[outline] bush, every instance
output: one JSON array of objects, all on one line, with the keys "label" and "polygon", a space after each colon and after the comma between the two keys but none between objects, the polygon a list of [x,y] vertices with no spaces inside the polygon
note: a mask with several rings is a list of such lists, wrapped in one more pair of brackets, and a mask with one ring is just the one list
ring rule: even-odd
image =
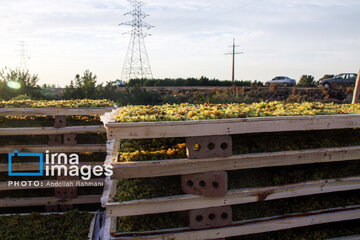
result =
[{"label": "bush", "polygon": [[30,100],[31,98],[25,94],[23,95],[19,95],[11,99],[12,100]]},{"label": "bush", "polygon": [[[20,95],[26,95],[30,98],[40,98],[41,96],[40,92],[40,88],[37,84],[38,80],[39,80],[37,75],[31,75],[27,69],[27,71],[19,70],[20,69],[13,70],[5,68],[0,73],[0,99],[7,100],[11,99]],[[15,82],[21,84],[19,89],[12,88],[7,85],[11,82]]]},{"label": "bush", "polygon": [[116,98],[116,102],[119,106],[134,105],[153,105],[160,104],[161,102],[161,97],[159,93],[152,91],[147,91],[146,89],[142,89],[139,87],[134,87],[132,88],[126,88],[126,92],[119,93],[117,100]]},{"label": "bush", "polygon": [[317,85],[315,81],[314,82],[314,77],[311,75],[302,75],[297,85],[297,86],[302,87],[315,87]]},{"label": "bush", "polygon": [[332,74],[326,74],[321,78],[318,80],[320,81],[324,79],[332,78],[335,76]]},{"label": "bush", "polygon": [[97,93],[97,87],[101,87],[101,85],[96,85],[97,81],[97,76],[88,70],[85,70],[82,77],[78,74],[75,76],[74,81],[71,81],[70,86],[66,86],[64,94],[65,99],[81,99],[86,98],[91,99],[95,99],[99,97]]}]

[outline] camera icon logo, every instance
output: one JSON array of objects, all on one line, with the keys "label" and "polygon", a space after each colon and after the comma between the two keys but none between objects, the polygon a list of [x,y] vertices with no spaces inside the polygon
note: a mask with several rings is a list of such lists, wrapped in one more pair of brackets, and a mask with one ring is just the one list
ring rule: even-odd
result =
[{"label": "camera icon logo", "polygon": [[[8,153],[8,175],[11,176],[43,176],[43,153],[17,153],[19,152],[15,150],[13,153]],[[15,157],[38,157],[39,159],[39,171],[37,172],[13,172],[12,166],[13,158]]]}]

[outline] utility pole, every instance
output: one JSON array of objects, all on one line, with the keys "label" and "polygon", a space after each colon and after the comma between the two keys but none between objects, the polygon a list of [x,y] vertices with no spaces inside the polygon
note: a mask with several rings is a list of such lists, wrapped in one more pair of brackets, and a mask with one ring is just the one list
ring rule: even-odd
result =
[{"label": "utility pole", "polygon": [[232,48],[232,53],[227,53],[227,55],[232,55],[232,81],[234,85],[235,79],[235,55],[243,54],[243,52],[236,52],[236,47],[240,47],[237,45],[235,45],[235,37],[233,40],[233,45],[231,46]]},{"label": "utility pole", "polygon": [[129,33],[131,34],[130,40],[123,68],[121,78],[126,81],[132,79],[137,79],[152,78],[152,73],[145,45],[144,37],[151,35],[146,33],[146,31],[153,27],[142,20],[148,16],[148,15],[142,12],[142,6],[145,4],[139,0],[127,0],[133,6],[133,10],[125,14],[133,16],[131,21],[119,24],[120,25],[127,25],[132,27],[132,29]]}]

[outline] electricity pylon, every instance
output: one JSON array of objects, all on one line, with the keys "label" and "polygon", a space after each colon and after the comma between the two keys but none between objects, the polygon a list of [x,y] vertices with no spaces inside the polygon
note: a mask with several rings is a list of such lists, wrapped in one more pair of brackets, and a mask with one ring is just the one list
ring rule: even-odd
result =
[{"label": "electricity pylon", "polygon": [[18,51],[19,64],[18,69],[22,71],[24,71],[28,70],[27,65],[27,59],[29,59],[31,58],[27,56],[26,45],[25,41],[19,41],[18,46],[17,53]]},{"label": "electricity pylon", "polygon": [[144,3],[137,0],[127,0],[133,6],[133,10],[124,15],[131,15],[132,19],[131,21],[119,24],[120,25],[127,25],[132,27],[131,32],[126,32],[131,34],[130,40],[124,64],[122,72],[122,80],[127,81],[131,79],[136,79],[153,78],[149,60],[148,55],[146,50],[144,37],[151,35],[145,32],[153,27],[147,23],[142,20],[149,15],[144,14],[141,9]]}]

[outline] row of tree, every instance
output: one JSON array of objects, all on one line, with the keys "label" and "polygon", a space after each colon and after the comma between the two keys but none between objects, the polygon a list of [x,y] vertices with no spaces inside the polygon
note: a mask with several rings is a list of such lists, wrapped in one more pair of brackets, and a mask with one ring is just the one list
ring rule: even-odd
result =
[{"label": "row of tree", "polygon": [[255,80],[256,81],[244,80],[240,81],[236,80],[234,82],[227,80],[222,81],[217,79],[210,79],[204,76],[199,77],[201,78],[179,78],[173,79],[169,78],[161,79],[132,79],[125,85],[129,87],[140,86],[148,87],[152,86],[156,87],[157,86],[231,86],[233,85],[241,87],[252,86],[263,86],[263,83]]},{"label": "row of tree", "polygon": [[14,70],[5,68],[0,73],[0,100],[21,99],[54,99],[58,98],[65,99],[81,99],[85,98],[94,99],[103,99],[101,98],[114,99],[116,96],[116,87],[113,82],[107,82],[105,85],[97,83],[97,76],[88,70],[85,71],[81,77],[78,73],[66,88],[62,95],[57,95],[55,89],[55,85],[47,85],[39,86],[38,83],[39,79],[37,74],[31,75],[28,70],[24,71],[18,69]]},{"label": "row of tree", "polygon": [[[82,75],[77,74],[74,79],[65,88],[63,95],[57,97],[54,93],[54,86],[44,85],[41,88],[38,84],[38,75],[31,75],[29,71],[13,70],[5,68],[0,73],[0,98],[5,100],[14,99],[30,98],[35,99],[52,99],[56,98],[69,99],[80,99],[84,98],[95,99],[100,99],[104,98],[113,100],[126,102],[125,98],[131,99],[144,96],[145,92],[138,89],[136,92],[130,90],[120,93],[117,89],[116,81],[108,82],[105,84],[99,84],[97,81],[97,76],[87,69]],[[232,86],[232,81],[221,81],[217,79],[210,79],[203,76],[200,78],[189,78],[185,79],[181,78],[173,79],[168,78],[164,79],[133,79],[126,83],[125,87],[137,88],[145,86]],[[297,85],[303,87],[313,87],[318,86],[321,79],[334,76],[327,74],[317,82],[312,75],[303,75],[300,79]],[[263,86],[263,83],[258,81],[235,81],[235,86]],[[19,83],[20,88],[14,89],[10,83]]]}]

